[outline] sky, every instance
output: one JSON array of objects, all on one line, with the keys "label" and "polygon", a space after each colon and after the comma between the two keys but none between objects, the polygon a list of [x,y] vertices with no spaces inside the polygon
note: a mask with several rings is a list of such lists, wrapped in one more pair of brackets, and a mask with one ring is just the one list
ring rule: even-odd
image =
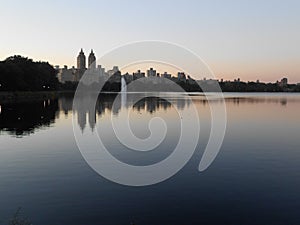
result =
[{"label": "sky", "polygon": [[183,46],[199,55],[207,64],[218,78],[231,79],[240,78],[245,81],[258,79],[266,82],[279,80],[283,77],[288,77],[290,82],[300,83],[300,0],[292,0],[186,0],[182,1],[172,0],[154,0],[150,1],[140,0],[109,0],[104,1],[98,0],[75,1],[67,0],[54,0],[48,1],[24,0],[6,1],[0,0],[0,21],[1,25],[0,42],[0,60],[3,60],[9,56],[18,54],[37,60],[49,61],[52,65],[61,65],[76,66],[76,57],[82,47],[86,54],[93,48],[98,58],[112,49],[132,42],[147,40],[159,40],[173,43]]}]

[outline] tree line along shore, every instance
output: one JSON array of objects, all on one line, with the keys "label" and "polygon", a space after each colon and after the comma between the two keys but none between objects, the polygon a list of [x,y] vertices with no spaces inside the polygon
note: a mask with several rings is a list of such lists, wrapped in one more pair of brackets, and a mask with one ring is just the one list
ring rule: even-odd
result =
[{"label": "tree line along shore", "polygon": [[[77,89],[78,82],[67,82],[63,84],[58,81],[57,76],[57,72],[54,67],[47,62],[36,61],[20,56],[12,56],[0,62],[0,100],[11,100],[23,98],[31,99],[44,98],[50,98],[55,97],[64,92],[73,92]],[[220,88],[219,90],[225,92],[300,92],[300,85],[298,84],[267,83],[255,82],[244,82],[237,80],[239,81],[217,81]],[[178,85],[187,92],[202,92],[201,88],[196,81],[192,79],[182,80],[173,77],[169,79]],[[119,92],[121,88],[121,77],[126,77],[117,72],[107,81],[102,89],[103,92]],[[157,84],[158,83],[152,85],[151,90],[172,90],[165,87],[167,85],[163,83]],[[149,84],[146,85],[142,83],[136,91],[147,91]],[[126,79],[127,84],[131,82]]]}]

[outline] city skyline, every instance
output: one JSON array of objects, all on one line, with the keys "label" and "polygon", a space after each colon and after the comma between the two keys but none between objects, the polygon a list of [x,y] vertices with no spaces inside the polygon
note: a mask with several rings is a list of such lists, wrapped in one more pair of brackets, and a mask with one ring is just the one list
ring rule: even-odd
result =
[{"label": "city skyline", "polygon": [[[113,75],[115,72],[120,71],[122,75],[128,75],[140,77],[151,77],[155,76],[169,78],[174,77],[178,78],[182,76],[186,79],[189,77],[196,80],[211,80],[212,77],[199,76],[199,74],[195,77],[191,74],[187,73],[184,71],[179,70],[173,66],[157,62],[142,62],[126,66],[123,68],[119,68],[118,65],[113,65],[111,70],[105,70],[110,68],[98,63],[95,53],[92,48],[88,55],[85,55],[85,51],[82,47],[76,59],[76,66],[67,67],[69,65],[56,65],[55,67],[58,71],[58,78],[60,82],[71,81],[79,81],[86,69],[90,69],[99,71],[99,75],[102,76],[106,75],[109,76]],[[239,76],[232,79],[225,79],[222,77],[216,77],[215,80],[221,81],[233,81],[254,82],[258,83],[262,81],[258,76],[256,80],[242,80]],[[267,83],[283,82],[286,78],[286,85],[288,82],[289,77],[282,77],[274,81],[270,81]],[[294,83],[299,85],[299,82]]]},{"label": "city skyline", "polygon": [[88,0],[82,1],[60,0],[43,1],[33,0],[1,1],[0,14],[1,25],[0,48],[0,193],[1,204],[0,224],[30,225],[34,224],[51,225],[57,224],[68,225],[155,225],[240,224],[247,225],[262,224],[281,225],[300,224],[299,210],[300,206],[300,116],[300,0],[154,0],[150,1],[132,0]]},{"label": "city skyline", "polygon": [[[166,1],[162,2],[156,1],[147,2],[131,1],[130,3],[119,1],[87,1],[83,4],[70,1],[55,1],[43,3],[31,0],[25,3],[21,1],[7,2],[2,3],[0,18],[4,21],[2,39],[3,46],[0,50],[1,59],[17,54],[49,62],[53,65],[74,65],[74,55],[77,55],[78,47],[84,46],[97,52],[99,57],[114,48],[132,42],[146,40],[160,40],[178,44],[191,50],[201,57],[210,67],[217,77],[232,80],[239,77],[243,80],[256,80],[259,76],[262,82],[270,82],[287,76],[291,82],[295,83],[299,82],[300,69],[298,65],[300,58],[300,47],[298,43],[300,32],[298,28],[300,24],[300,16],[297,10],[300,4],[297,0],[281,1],[205,1]],[[148,11],[154,12],[154,16],[148,16]],[[15,16],[10,16],[13,11]]]}]

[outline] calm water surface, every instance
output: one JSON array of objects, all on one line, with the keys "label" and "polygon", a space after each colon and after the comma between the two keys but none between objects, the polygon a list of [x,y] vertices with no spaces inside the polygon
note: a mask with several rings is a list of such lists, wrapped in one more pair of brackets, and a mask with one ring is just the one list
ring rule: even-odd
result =
[{"label": "calm water surface", "polygon": [[[138,225],[226,224],[300,224],[300,94],[226,94],[226,102],[228,122],[224,142],[217,158],[207,170],[200,173],[197,168],[207,142],[211,126],[209,106],[203,96],[191,96],[198,111],[201,123],[201,131],[198,145],[195,154],[186,166],[177,174],[165,182],[146,187],[127,187],[110,182],[93,171],[84,160],[75,142],[72,125],[72,97],[65,96],[58,99],[38,102],[14,103],[0,103],[0,224],[6,224],[18,207],[22,207],[22,211],[34,224],[53,225],[69,224],[76,225],[117,225],[134,223]],[[135,165],[148,165],[160,161],[169,156],[177,143],[180,132],[180,119],[172,103],[184,112],[190,110],[191,106],[185,95],[174,94],[171,102],[164,101],[163,96],[155,98],[145,98],[134,105],[133,109],[124,103],[113,107],[114,95],[101,96],[96,105],[96,111],[77,109],[75,113],[76,120],[81,129],[83,135],[97,135],[96,131],[107,126],[107,131],[101,133],[105,144],[113,156],[125,162]],[[130,121],[133,132],[140,138],[149,137],[148,122],[154,117],[160,117],[164,119],[168,127],[166,138],[157,149],[146,154],[133,152],[124,147],[117,139],[109,125],[111,113],[115,119],[122,119],[128,110],[131,110]],[[129,94],[126,101],[132,101]],[[98,147],[90,143],[91,148]],[[220,104],[217,99],[213,104]]]}]

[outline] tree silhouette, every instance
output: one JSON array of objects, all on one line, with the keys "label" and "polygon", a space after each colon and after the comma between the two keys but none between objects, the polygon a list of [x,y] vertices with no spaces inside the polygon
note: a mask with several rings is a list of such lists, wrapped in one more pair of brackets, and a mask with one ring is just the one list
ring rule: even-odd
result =
[{"label": "tree silhouette", "polygon": [[56,76],[56,70],[47,62],[35,62],[31,59],[26,58],[18,55],[14,55],[16,56],[9,57],[3,61],[0,62],[0,91],[33,91],[56,90],[58,87],[58,80]]}]

